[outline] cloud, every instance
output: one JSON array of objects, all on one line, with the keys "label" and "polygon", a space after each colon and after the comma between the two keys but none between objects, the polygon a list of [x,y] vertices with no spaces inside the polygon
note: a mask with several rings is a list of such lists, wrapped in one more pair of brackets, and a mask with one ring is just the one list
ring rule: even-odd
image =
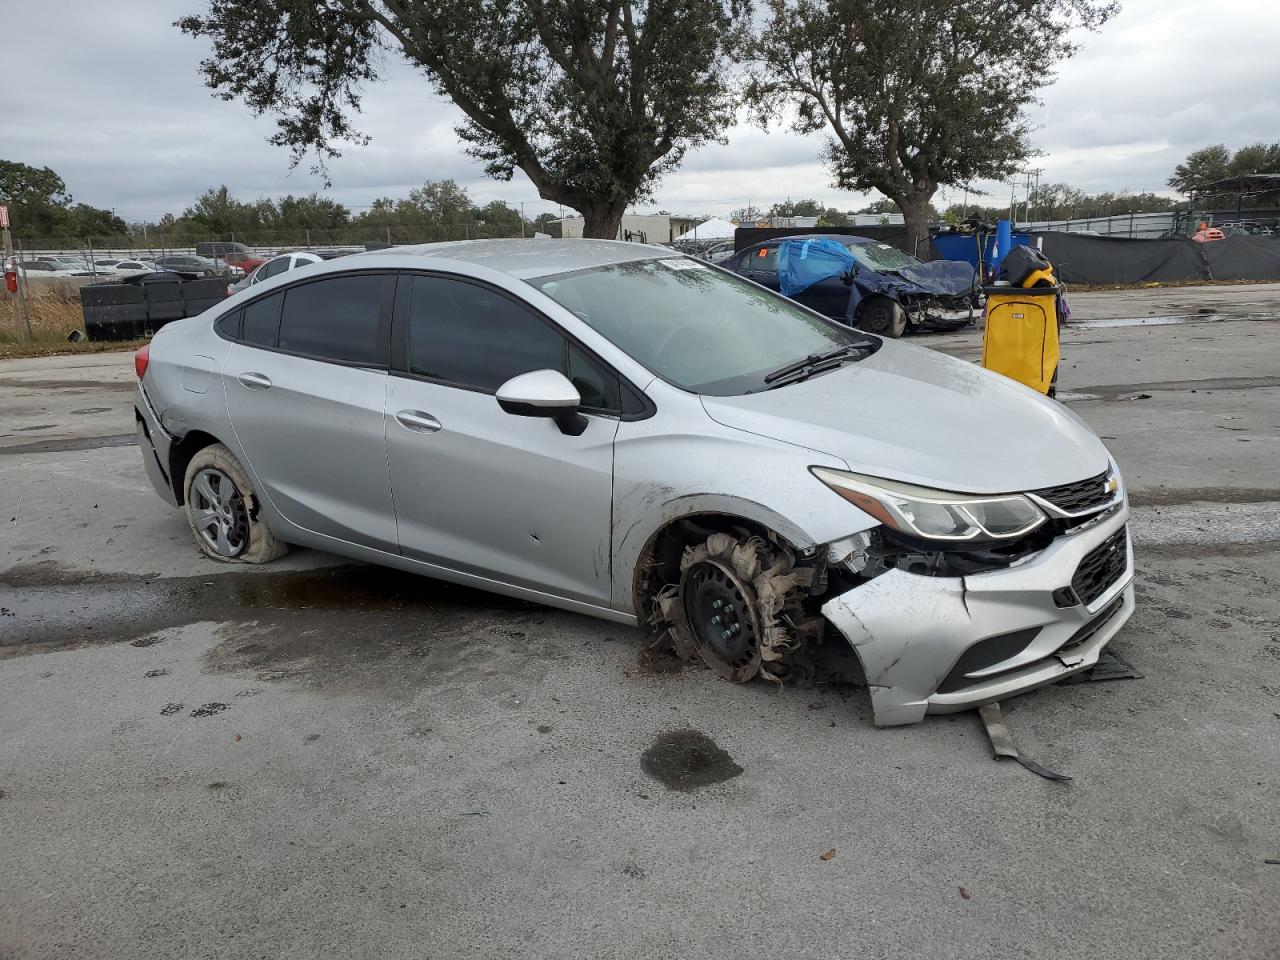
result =
[{"label": "cloud", "polygon": [[[31,3],[6,8],[7,74],[26,80],[8,99],[0,150],[4,158],[56,169],[77,200],[115,209],[127,219],[150,219],[181,210],[208,187],[225,183],[241,198],[309,192],[323,187],[306,165],[290,170],[288,152],[265,143],[275,127],[269,117],[253,117],[244,105],[213,98],[196,70],[208,46],[171,26],[177,17],[199,7],[202,0],[161,0],[124,6],[84,0],[62,0],[54,30],[48,5]],[[1273,44],[1280,31],[1280,5],[1244,0],[1216,0],[1210,16],[1198,0],[1127,0],[1124,11],[1099,34],[1084,36],[1081,54],[1064,65],[1033,115],[1043,181],[1066,181],[1088,190],[1161,190],[1174,165],[1193,149],[1218,141],[1233,146],[1280,137],[1280,61]],[[373,137],[368,147],[350,147],[330,167],[333,197],[356,208],[380,196],[398,196],[427,179],[453,178],[467,187],[476,201],[524,202],[529,215],[550,208],[521,173],[507,184],[488,179],[452,132],[462,115],[407,65],[392,63],[382,81],[367,90],[359,127]],[[840,207],[860,206],[866,198],[835,190],[818,157],[822,138],[775,129],[766,132],[744,122],[730,130],[726,145],[710,145],[688,154],[680,169],[666,178],[643,208],[715,214],[790,198],[812,197]],[[993,195],[1007,196],[1008,186],[987,184]]]}]

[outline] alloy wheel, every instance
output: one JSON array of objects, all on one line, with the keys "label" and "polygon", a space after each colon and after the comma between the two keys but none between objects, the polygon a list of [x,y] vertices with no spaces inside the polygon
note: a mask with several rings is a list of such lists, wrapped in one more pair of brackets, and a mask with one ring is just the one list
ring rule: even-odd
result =
[{"label": "alloy wheel", "polygon": [[191,509],[197,531],[209,547],[221,557],[233,558],[243,553],[248,544],[249,521],[243,496],[227,473],[213,468],[206,468],[197,473],[191,484]]}]

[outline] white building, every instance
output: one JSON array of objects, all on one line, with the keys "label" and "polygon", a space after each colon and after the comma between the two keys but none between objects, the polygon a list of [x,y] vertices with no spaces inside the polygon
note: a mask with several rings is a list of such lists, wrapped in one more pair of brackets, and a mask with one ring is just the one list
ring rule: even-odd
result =
[{"label": "white building", "polygon": [[[622,219],[617,239],[652,243],[669,244],[682,234],[691,229],[699,222],[699,218],[656,214],[650,215],[626,214]],[[568,217],[553,222],[559,224],[561,238],[582,238],[585,222],[582,217]]]}]

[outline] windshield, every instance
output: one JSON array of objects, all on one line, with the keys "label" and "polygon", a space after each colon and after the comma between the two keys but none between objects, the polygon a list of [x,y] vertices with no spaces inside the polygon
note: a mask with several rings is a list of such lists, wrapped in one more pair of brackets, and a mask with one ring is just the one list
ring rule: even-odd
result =
[{"label": "windshield", "polygon": [[696,393],[731,396],[768,388],[767,376],[780,367],[847,346],[866,346],[868,354],[879,347],[879,339],[837,324],[736,275],[687,257],[629,262],[527,281],[570,311],[640,363],[673,385]]},{"label": "windshield", "polygon": [[861,264],[877,272],[894,271],[919,265],[921,261],[907,253],[889,244],[876,242],[849,244],[849,250]]}]

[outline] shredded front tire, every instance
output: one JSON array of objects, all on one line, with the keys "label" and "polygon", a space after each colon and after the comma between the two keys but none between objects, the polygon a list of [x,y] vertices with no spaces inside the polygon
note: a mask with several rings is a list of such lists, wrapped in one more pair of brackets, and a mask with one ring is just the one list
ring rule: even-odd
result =
[{"label": "shredded front tire", "polygon": [[714,533],[702,542],[686,547],[681,557],[679,582],[665,586],[654,599],[654,607],[677,654],[688,657],[696,654],[712,671],[733,682],[745,682],[757,676],[775,682],[812,678],[813,668],[807,650],[810,641],[820,634],[820,621],[806,615],[801,605],[814,576],[814,568],[797,566],[794,551],[759,536],[737,537],[727,533]]}]

